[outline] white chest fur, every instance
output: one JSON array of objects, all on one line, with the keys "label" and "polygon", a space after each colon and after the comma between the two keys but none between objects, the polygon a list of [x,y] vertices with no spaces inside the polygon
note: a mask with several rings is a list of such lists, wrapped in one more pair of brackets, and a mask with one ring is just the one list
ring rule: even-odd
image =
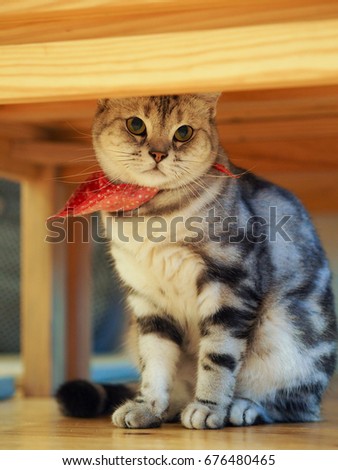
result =
[{"label": "white chest fur", "polygon": [[188,320],[190,315],[196,315],[198,309],[197,280],[203,268],[203,263],[199,256],[187,248],[174,243],[154,243],[147,240],[141,243],[130,241],[126,244],[114,243],[112,247],[112,254],[115,260],[116,267],[123,281],[137,292],[143,294],[156,308],[182,320]]},{"label": "white chest fur", "polygon": [[118,236],[116,224],[120,222],[115,218],[112,222],[112,238],[111,252],[114,259],[116,268],[122,280],[136,292],[128,297],[128,302],[136,316],[156,314],[168,314],[177,319],[184,328],[189,344],[188,348],[192,353],[197,347],[199,335],[199,322],[203,317],[215,312],[220,303],[222,295],[220,287],[216,282],[206,286],[199,292],[197,287],[199,277],[205,269],[205,264],[201,256],[183,243],[186,236],[192,236],[187,231],[184,223],[176,225],[175,237],[173,241],[170,220],[167,220],[167,231],[161,232],[162,241],[152,241],[147,232],[147,219],[142,222],[138,221],[137,234],[140,238],[139,242],[135,237],[135,226],[130,223],[126,225],[123,233],[124,237]]}]

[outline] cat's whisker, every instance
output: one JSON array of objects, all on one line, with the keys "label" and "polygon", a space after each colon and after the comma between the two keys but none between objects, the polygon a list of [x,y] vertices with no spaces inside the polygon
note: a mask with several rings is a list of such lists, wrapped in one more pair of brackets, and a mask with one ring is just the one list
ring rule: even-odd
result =
[{"label": "cat's whisker", "polygon": [[217,199],[218,193],[212,193],[204,184],[203,179],[202,181],[196,180],[196,184],[202,188],[210,197],[211,195],[211,201],[213,201],[215,203],[223,210],[223,204]]},{"label": "cat's whisker", "polygon": [[[193,180],[193,184],[194,183],[198,186],[205,192],[209,195],[211,196],[212,200],[214,200],[223,210],[223,207],[221,203],[217,200],[217,193],[215,194],[212,193],[206,185],[202,178],[201,177],[197,177],[197,178]],[[182,170],[189,174],[189,170],[182,165],[180,165],[181,170]]]},{"label": "cat's whisker", "polygon": [[90,162],[88,163],[94,162],[92,163],[96,162],[97,163],[95,156],[91,155],[86,155],[88,156],[75,157],[70,159],[66,161],[68,165],[69,164],[79,163],[83,163]]},{"label": "cat's whisker", "polygon": [[[178,191],[178,192],[180,199],[180,208],[182,205],[182,200],[184,194],[188,199],[189,203],[193,202],[194,199],[198,196],[193,189],[188,185],[184,185],[186,186],[181,186]],[[172,169],[169,176],[173,176],[179,183],[181,176],[178,170],[176,169]]]},{"label": "cat's whisker", "polygon": [[83,131],[82,131],[74,126],[71,122],[67,121],[66,120],[65,124],[79,135],[87,137],[92,138],[92,134],[90,132],[89,134]]},{"label": "cat's whisker", "polygon": [[[198,196],[198,195],[195,190],[191,186],[187,185],[181,188],[181,193],[182,195],[180,199],[180,203],[182,203],[183,194],[182,193],[182,191],[187,198],[190,205]],[[179,181],[179,176],[177,178]]]},{"label": "cat's whisker", "polygon": [[[86,179],[75,180],[72,178],[80,178],[85,177],[89,175],[93,175],[94,172],[95,174],[95,168],[97,172],[99,170],[98,165],[96,162],[91,165],[86,168],[86,169],[82,170],[77,173],[70,174],[66,174],[59,176],[52,176],[54,177],[47,179],[50,180],[55,181],[59,181],[72,184],[72,183],[76,184],[81,183]],[[100,178],[93,178],[92,181],[95,181]],[[73,179],[70,181],[66,181],[68,180],[71,178]]]},{"label": "cat's whisker", "polygon": [[[56,181],[61,182],[67,184],[80,184],[86,181],[89,178],[83,177],[85,178],[81,178],[81,176],[85,176],[90,175],[93,173],[91,172],[92,173],[78,175],[74,174],[75,175],[64,175],[47,179],[47,181]],[[92,181],[96,181],[100,178],[94,178],[90,180]],[[75,178],[80,178],[78,179],[73,179]]]},{"label": "cat's whisker", "polygon": [[135,152],[129,152],[123,151],[118,148],[106,147],[106,151],[107,150],[110,152],[114,152],[120,154],[134,156],[136,156]]},{"label": "cat's whisker", "polygon": [[[240,176],[242,176],[242,175],[252,171],[259,166],[256,164],[251,166],[250,167],[241,173],[237,174]],[[246,160],[245,156],[239,158],[235,158],[233,154],[231,156],[231,162],[241,161],[242,160]],[[211,151],[210,154],[215,156],[224,158],[224,154],[215,151]]]}]

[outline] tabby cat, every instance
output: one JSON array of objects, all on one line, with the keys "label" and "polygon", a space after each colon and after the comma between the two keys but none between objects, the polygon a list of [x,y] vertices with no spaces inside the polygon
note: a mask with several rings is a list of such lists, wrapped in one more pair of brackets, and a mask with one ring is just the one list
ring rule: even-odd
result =
[{"label": "tabby cat", "polygon": [[[136,391],[124,386],[100,385],[80,380],[63,384],[56,395],[66,415],[91,416],[113,411],[112,420],[117,427],[148,428],[179,419],[185,427],[194,429],[219,428],[229,425],[241,426],[262,423],[314,421],[319,420],[321,399],[335,368],[336,350],[336,324],[328,263],[310,219],[300,202],[289,192],[231,164],[219,143],[215,122],[218,94],[187,94],[182,95],[100,100],[93,127],[93,142],[98,161],[110,180],[159,188],[157,195],[136,211],[117,214],[103,213],[102,219],[110,239],[110,250],[118,273],[126,289],[126,304],[131,313],[129,343],[134,351],[141,373],[141,381]],[[223,175],[214,167],[215,162],[228,168],[235,177]]]}]

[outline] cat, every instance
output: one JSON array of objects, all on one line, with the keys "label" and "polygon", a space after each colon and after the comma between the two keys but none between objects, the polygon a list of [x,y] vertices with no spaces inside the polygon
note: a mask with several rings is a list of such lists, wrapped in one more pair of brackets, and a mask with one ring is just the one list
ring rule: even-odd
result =
[{"label": "cat", "polygon": [[[220,145],[215,122],[218,93],[99,100],[93,127],[93,144],[99,164],[110,180],[159,188],[157,195],[130,215],[129,220],[138,220],[133,229],[125,216],[103,212],[102,219],[107,232],[111,234],[110,249],[117,271],[126,290],[126,304],[131,313],[129,342],[135,353],[141,373],[141,380],[137,391],[122,385],[96,384],[81,380],[67,382],[58,389],[57,398],[65,414],[77,416],[92,416],[113,411],[112,420],[117,427],[146,428],[159,426],[163,423],[180,420],[183,426],[192,429],[217,429],[229,425],[242,426],[260,423],[316,421],[320,419],[320,407],[323,394],[335,369],[337,331],[329,265],[311,221],[303,206],[290,192],[233,165]],[[234,178],[222,174],[213,166],[215,162],[224,165],[234,174]],[[124,238],[116,236],[116,227],[124,219]],[[161,238],[148,231],[157,224],[161,224]]]}]

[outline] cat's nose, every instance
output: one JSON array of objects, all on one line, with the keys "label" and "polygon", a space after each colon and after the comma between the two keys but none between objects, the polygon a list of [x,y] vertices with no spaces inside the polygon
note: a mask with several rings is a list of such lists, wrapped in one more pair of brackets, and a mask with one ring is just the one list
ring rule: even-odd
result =
[{"label": "cat's nose", "polygon": [[150,156],[158,163],[164,159],[168,156],[168,153],[166,153],[158,151],[154,151],[150,150],[149,153]]}]

